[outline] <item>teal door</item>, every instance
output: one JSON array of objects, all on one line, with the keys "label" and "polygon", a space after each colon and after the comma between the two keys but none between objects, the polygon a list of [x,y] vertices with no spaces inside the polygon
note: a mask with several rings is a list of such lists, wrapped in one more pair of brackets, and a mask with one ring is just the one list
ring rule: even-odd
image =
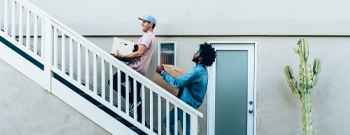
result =
[{"label": "teal door", "polygon": [[254,84],[254,44],[211,44],[216,48],[217,54],[217,58],[212,68],[210,68],[210,84],[208,91],[211,91],[208,96],[210,104],[208,108],[211,110],[208,115],[210,117],[209,121],[211,125],[209,128],[209,134],[222,135],[253,135],[254,131],[254,103],[253,99],[254,92],[253,88]]}]

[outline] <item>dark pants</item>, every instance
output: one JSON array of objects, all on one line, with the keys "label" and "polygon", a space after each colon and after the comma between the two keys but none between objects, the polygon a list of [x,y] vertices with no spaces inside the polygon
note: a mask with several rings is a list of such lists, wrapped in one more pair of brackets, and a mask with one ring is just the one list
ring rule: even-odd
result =
[{"label": "dark pants", "polygon": [[[129,92],[129,103],[133,103],[134,101],[134,80],[129,75],[129,80],[130,84],[131,92]],[[113,76],[113,89],[118,92],[118,75],[116,72]],[[142,119],[142,102],[140,106],[138,106],[137,111],[138,118],[137,119],[140,123]],[[136,95],[137,97],[137,102],[140,101],[141,101],[140,93],[141,85],[142,87],[141,83],[137,82],[137,91]],[[126,91],[128,91],[130,90],[126,90],[125,86],[120,84],[121,88],[121,96],[125,98],[126,96]],[[121,83],[124,83],[126,80],[125,73],[123,72],[121,72]],[[110,80],[108,80],[108,84],[110,84]],[[137,103],[134,103],[134,105],[137,105]]]},{"label": "dark pants", "polygon": [[[178,119],[176,121],[180,120],[181,124],[182,131],[183,130],[185,130],[184,128],[186,128],[186,134],[186,135],[190,135],[190,115],[186,113],[186,126],[187,127],[183,127],[183,112],[182,110],[178,108]],[[178,135],[180,135],[179,131],[177,130],[179,129],[174,129],[175,127],[175,111],[173,108],[170,112],[169,117],[169,132],[173,135],[177,135],[173,133],[175,133],[176,130],[178,133]],[[167,127],[166,125],[167,121],[166,120],[166,116],[163,121],[163,122],[165,126],[166,127]]]}]

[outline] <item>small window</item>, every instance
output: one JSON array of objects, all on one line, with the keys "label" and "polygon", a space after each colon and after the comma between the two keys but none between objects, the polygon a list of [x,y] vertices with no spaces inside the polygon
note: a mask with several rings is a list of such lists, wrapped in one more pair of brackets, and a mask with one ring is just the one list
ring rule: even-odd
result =
[{"label": "small window", "polygon": [[158,64],[163,64],[176,65],[176,58],[175,56],[176,52],[175,54],[176,46],[176,42],[172,41],[171,42],[167,41],[166,42],[164,41],[160,41],[158,44],[159,48],[158,59]]}]

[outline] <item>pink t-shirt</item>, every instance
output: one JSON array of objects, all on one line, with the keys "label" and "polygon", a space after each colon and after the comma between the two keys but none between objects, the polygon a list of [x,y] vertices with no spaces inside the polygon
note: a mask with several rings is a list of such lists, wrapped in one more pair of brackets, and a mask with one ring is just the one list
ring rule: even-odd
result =
[{"label": "pink t-shirt", "polygon": [[138,40],[137,44],[140,46],[142,44],[146,46],[147,48],[147,49],[143,55],[144,56],[142,56],[138,58],[133,59],[128,65],[130,67],[141,74],[145,76],[147,72],[149,65],[153,52],[153,50],[155,42],[155,35],[152,33],[146,33]]}]

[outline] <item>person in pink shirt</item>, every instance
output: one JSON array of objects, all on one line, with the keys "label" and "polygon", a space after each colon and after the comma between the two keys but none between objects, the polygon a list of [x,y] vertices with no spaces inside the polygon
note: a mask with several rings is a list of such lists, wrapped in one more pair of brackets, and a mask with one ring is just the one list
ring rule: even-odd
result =
[{"label": "person in pink shirt", "polygon": [[[126,55],[120,55],[118,49],[116,55],[111,54],[116,58],[120,60],[124,61],[128,59],[131,59],[131,61],[128,65],[128,66],[144,76],[146,75],[153,52],[153,50],[155,43],[155,36],[153,32],[153,30],[156,25],[156,19],[151,15],[146,15],[142,18],[137,18],[142,21],[142,31],[146,33],[138,40],[137,44],[138,46],[138,50],[130,54]],[[141,102],[140,91],[141,85],[138,81],[137,84],[137,104],[135,103],[138,108],[137,111],[138,121],[141,122]],[[132,112],[134,108],[133,98],[133,78],[129,77],[130,85],[132,90],[129,94],[129,100],[130,104],[129,108],[130,112]],[[117,72],[113,77],[113,89],[117,91],[118,82],[117,77]],[[121,94],[125,99],[125,88],[122,84],[121,87]],[[125,82],[125,73],[121,72],[121,83]],[[109,80],[108,83],[109,85]]]}]

